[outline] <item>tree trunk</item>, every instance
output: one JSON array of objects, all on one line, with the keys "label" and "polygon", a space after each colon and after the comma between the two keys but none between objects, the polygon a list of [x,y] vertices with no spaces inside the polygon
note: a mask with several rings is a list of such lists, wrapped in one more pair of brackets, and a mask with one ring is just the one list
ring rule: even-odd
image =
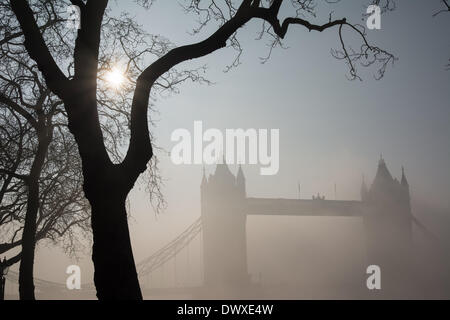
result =
[{"label": "tree trunk", "polygon": [[19,271],[19,295],[21,300],[35,300],[33,274],[35,249],[36,222],[39,205],[39,183],[37,179],[32,179],[35,180],[28,183],[28,192],[27,207],[23,232],[22,237],[22,256]]},{"label": "tree trunk", "polygon": [[69,128],[77,142],[82,162],[83,178],[83,190],[91,206],[91,221],[93,236],[93,245],[92,258],[95,270],[94,281],[97,291],[97,297],[101,300],[141,300],[142,296],[137,276],[129,233],[125,204],[128,193],[132,188],[139,174],[132,168],[125,168],[125,166],[112,163],[104,146],[102,133],[99,124],[95,96],[91,99],[84,94],[83,99],[69,108]]},{"label": "tree trunk", "polygon": [[52,128],[46,128],[43,124],[42,119],[40,119],[37,130],[38,140],[38,145],[36,155],[33,161],[27,181],[28,191],[27,206],[24,227],[22,235],[22,252],[19,271],[19,295],[21,300],[35,300],[33,273],[36,241],[37,217],[39,206],[39,179],[47,154],[49,145],[52,138]]},{"label": "tree trunk", "polygon": [[[88,196],[92,209],[92,227],[94,240],[92,258],[95,267],[94,280],[97,291],[97,297],[101,300],[141,300],[142,296],[138,280],[132,249],[129,233],[125,203],[128,192],[123,190],[123,185],[116,188],[108,186],[106,192],[96,192]],[[105,188],[104,184],[99,189]]]},{"label": "tree trunk", "polygon": [[[141,172],[145,170],[147,166],[138,167],[133,163],[129,165],[112,163],[106,150],[98,117],[96,98],[96,92],[83,81],[79,87],[83,89],[79,96],[73,97],[66,103],[69,119],[69,128],[77,143],[82,163],[84,193],[91,206],[91,221],[93,236],[93,245],[92,258],[95,270],[94,281],[97,291],[97,297],[101,300],[141,300],[142,296],[138,280],[129,233],[125,204],[127,196]],[[145,165],[149,159],[145,159]]]}]

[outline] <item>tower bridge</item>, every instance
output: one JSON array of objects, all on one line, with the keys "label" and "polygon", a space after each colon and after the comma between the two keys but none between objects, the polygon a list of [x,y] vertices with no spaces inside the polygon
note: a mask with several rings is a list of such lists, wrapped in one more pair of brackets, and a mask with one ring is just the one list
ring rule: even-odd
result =
[{"label": "tower bridge", "polygon": [[[218,164],[214,173],[207,178],[204,172],[201,184],[201,213],[203,234],[204,275],[205,284],[209,286],[232,286],[250,283],[247,267],[247,252],[246,229],[247,216],[252,215],[329,217],[354,217],[363,219],[366,238],[367,263],[381,266],[388,277],[396,278],[394,274],[398,267],[408,265],[411,240],[412,217],[410,203],[409,187],[403,168],[400,182],[391,176],[384,160],[380,158],[376,175],[370,189],[366,185],[363,178],[360,201],[344,200],[327,200],[319,196],[312,199],[283,199],[247,197],[245,176],[240,166],[237,175],[233,175],[226,164]],[[392,286],[398,285],[398,281],[391,280]]]}]

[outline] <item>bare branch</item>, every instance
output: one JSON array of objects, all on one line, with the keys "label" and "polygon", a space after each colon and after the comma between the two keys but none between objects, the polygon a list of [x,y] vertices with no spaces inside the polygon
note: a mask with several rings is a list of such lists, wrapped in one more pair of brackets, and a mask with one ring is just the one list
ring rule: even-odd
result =
[{"label": "bare branch", "polygon": [[56,94],[61,97],[64,96],[68,80],[56,64],[47,47],[41,33],[39,28],[36,23],[33,13],[26,0],[16,0],[11,2],[11,7],[15,14],[19,22],[25,37],[25,46],[32,59],[36,61],[39,69],[44,75],[49,88]]}]

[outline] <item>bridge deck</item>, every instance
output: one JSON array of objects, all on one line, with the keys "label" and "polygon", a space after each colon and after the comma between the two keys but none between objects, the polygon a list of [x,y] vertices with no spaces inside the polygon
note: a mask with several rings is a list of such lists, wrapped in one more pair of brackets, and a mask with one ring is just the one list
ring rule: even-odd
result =
[{"label": "bridge deck", "polygon": [[247,215],[279,215],[302,216],[362,216],[363,203],[360,201],[336,200],[318,200],[269,198],[247,198],[246,211]]}]

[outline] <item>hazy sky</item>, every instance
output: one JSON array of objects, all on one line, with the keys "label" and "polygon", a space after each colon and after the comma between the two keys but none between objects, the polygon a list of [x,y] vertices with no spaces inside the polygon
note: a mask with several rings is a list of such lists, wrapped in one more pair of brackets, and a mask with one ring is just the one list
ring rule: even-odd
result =
[{"label": "hazy sky", "polygon": [[[432,14],[441,8],[440,1],[399,0],[395,11],[382,17],[382,29],[368,32],[370,41],[395,54],[399,59],[381,81],[374,80],[371,73],[360,68],[364,81],[348,81],[345,76],[348,70],[345,64],[330,56],[330,49],[339,47],[337,28],[322,33],[310,32],[300,26],[291,28],[286,37],[287,50],[276,49],[267,63],[262,65],[259,58],[268,54],[267,40],[255,41],[260,22],[251,22],[238,34],[244,50],[239,67],[227,73],[222,72],[233,59],[235,52],[230,49],[221,50],[207,57],[181,65],[186,67],[207,64],[208,70],[205,76],[216,84],[210,86],[187,83],[180,87],[180,94],[157,100],[156,128],[152,128],[158,144],[169,151],[174,144],[170,140],[170,134],[177,128],[193,129],[194,120],[202,120],[205,128],[275,128],[280,130],[280,170],[276,176],[259,176],[259,166],[244,166],[248,195],[262,197],[297,197],[297,181],[301,182],[302,197],[309,198],[318,191],[329,199],[334,199],[334,186],[336,182],[338,199],[358,199],[362,173],[371,182],[381,152],[393,176],[400,177],[403,164],[410,184],[413,201],[421,201],[440,208],[450,209],[450,125],[450,71],[444,70],[450,56],[450,15],[446,12],[432,19]],[[143,189],[135,188],[130,198],[132,219],[130,225],[136,261],[140,261],[174,237],[199,216],[201,165],[173,165],[168,156],[160,154],[161,172],[165,180],[164,192],[169,205],[166,211],[156,217]],[[361,232],[359,222],[297,218],[282,221],[269,218],[248,220],[249,246],[255,248],[249,255],[259,262],[265,254],[261,248],[271,233],[271,240],[287,246],[286,236],[319,250],[323,247],[333,250],[332,236],[325,242],[319,234],[336,234],[338,244],[348,243]],[[187,34],[195,24],[195,17],[184,14],[176,1],[159,1],[148,11],[124,3],[132,1],[119,1],[110,8],[130,11],[150,33],[163,35],[178,45],[187,44],[207,36],[211,30],[206,30],[195,38]],[[64,269],[70,262],[57,251],[40,248],[37,255],[36,276],[64,282]],[[329,11],[334,10],[334,18],[345,16],[351,21],[359,22],[366,7],[364,1],[342,0],[340,5],[328,5],[316,22],[326,21]],[[87,258],[82,265],[88,276],[93,268]],[[57,257],[51,267],[44,262]],[[348,236],[343,232],[346,228],[354,231]],[[259,272],[252,262],[250,267],[254,273]],[[214,170],[212,166],[205,168],[209,174]]]},{"label": "hazy sky", "polygon": [[[373,177],[379,155],[382,152],[393,175],[400,175],[401,164],[405,166],[414,193],[444,207],[449,207],[450,183],[450,149],[448,145],[450,112],[449,97],[450,72],[444,70],[450,56],[450,41],[447,32],[450,22],[445,16],[430,17],[441,5],[437,1],[397,1],[398,9],[382,18],[382,30],[369,31],[369,39],[392,52],[400,58],[381,81],[374,80],[371,73],[363,73],[363,82],[346,80],[347,66],[331,57],[329,49],[338,47],[337,30],[329,30],[321,34],[314,32],[308,33],[303,27],[292,27],[286,38],[287,50],[276,50],[268,63],[262,66],[258,58],[267,54],[266,41],[254,41],[259,25],[257,20],[241,31],[240,37],[244,50],[242,65],[228,73],[222,71],[232,61],[234,53],[230,48],[185,65],[208,64],[209,70],[206,75],[217,84],[210,87],[188,84],[182,87],[180,94],[168,99],[158,101],[157,106],[160,113],[154,117],[161,120],[154,130],[159,144],[169,150],[174,145],[169,140],[171,132],[177,128],[193,129],[193,120],[202,120],[205,127],[228,128],[280,128],[280,170],[278,175],[270,177],[258,177],[256,167],[245,168],[249,179],[249,188],[254,193],[278,196],[295,196],[297,178],[301,181],[302,189],[307,197],[318,191],[332,198],[334,181],[338,186],[338,198],[358,198],[361,173],[366,173],[369,179]],[[177,44],[185,44],[194,41],[187,33],[195,22],[194,17],[184,15],[176,3],[157,3],[149,12],[141,11],[136,16],[150,32],[165,35]],[[331,6],[335,17],[346,16],[355,21],[360,20],[365,7],[352,1],[343,1],[340,6]],[[167,177],[172,180],[182,174],[198,176],[200,166],[175,168],[169,163],[162,163]],[[205,38],[206,30],[199,38]]]}]

